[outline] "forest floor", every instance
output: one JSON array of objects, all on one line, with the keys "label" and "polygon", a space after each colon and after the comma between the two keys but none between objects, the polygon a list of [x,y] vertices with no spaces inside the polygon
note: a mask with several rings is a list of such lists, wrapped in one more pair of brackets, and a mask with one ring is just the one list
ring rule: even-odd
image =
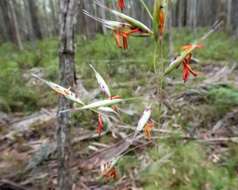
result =
[{"label": "forest floor", "polygon": [[[117,49],[111,36],[98,36],[92,40],[83,40],[78,37],[76,59],[78,79],[79,96],[86,101],[101,98],[94,74],[88,65],[92,64],[108,82],[114,95],[118,95],[124,98],[135,97],[144,97],[139,100],[130,101],[119,105],[120,119],[108,124],[107,128],[102,135],[98,136],[95,129],[97,125],[97,114],[87,111],[73,114],[72,142],[73,154],[71,165],[75,189],[111,189],[182,190],[233,190],[238,189],[238,88],[238,50],[237,41],[222,33],[216,33],[205,42],[203,49],[196,50],[194,56],[200,61],[191,66],[201,74],[195,78],[191,77],[188,82],[183,83],[181,68],[179,68],[166,78],[166,85],[163,99],[157,97],[157,77],[153,71],[153,46],[150,40],[131,38],[128,51]],[[0,183],[0,188],[11,186],[20,189],[55,189],[57,172],[55,132],[57,125],[56,121],[57,95],[46,86],[30,76],[32,72],[46,79],[57,83],[58,76],[57,39],[48,39],[40,42],[26,43],[24,51],[19,52],[9,44],[0,45]],[[131,135],[145,106],[153,101],[152,110],[152,117],[155,122],[155,127],[152,133],[152,141],[147,140],[142,136],[126,150],[126,154],[116,163],[116,169],[118,173],[117,179],[108,181],[100,177],[97,163],[108,155],[112,154],[125,145],[125,138]],[[179,52],[179,47],[192,41],[193,37],[188,31],[182,30],[174,34],[174,49]],[[165,105],[160,113],[158,101],[163,101]],[[167,59],[168,52],[166,43],[163,55]],[[201,30],[197,32],[198,38],[205,30]],[[159,125],[158,121],[158,113],[162,114]]]}]

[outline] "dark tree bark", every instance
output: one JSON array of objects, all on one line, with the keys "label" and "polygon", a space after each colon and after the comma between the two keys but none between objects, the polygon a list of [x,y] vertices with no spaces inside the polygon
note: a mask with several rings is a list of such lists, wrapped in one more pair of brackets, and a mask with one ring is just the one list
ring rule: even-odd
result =
[{"label": "dark tree bark", "polygon": [[180,28],[184,27],[183,26],[184,21],[183,23],[184,17],[184,9],[185,5],[184,7],[185,1],[183,0],[181,0],[176,3],[178,4],[177,7],[178,9],[177,10],[178,14],[177,12],[178,17],[176,17],[177,22],[177,26]]},{"label": "dark tree bark", "polygon": [[50,0],[50,5],[51,13],[53,24],[53,33],[54,35],[58,34],[58,26],[57,28],[58,25],[58,21],[56,15],[56,5],[54,0]]},{"label": "dark tree bark", "polygon": [[1,0],[0,2],[0,6],[3,19],[6,31],[6,35],[8,40],[12,41],[11,37],[12,35],[11,36],[12,32],[12,28],[10,22],[11,24],[10,18],[8,12],[8,1],[6,0]]},{"label": "dark tree bark", "polygon": [[231,15],[232,13],[232,17],[231,19],[233,32],[238,39],[238,18],[237,20],[238,16],[238,10],[237,12],[238,8],[238,2],[237,0],[233,0],[232,3],[232,8],[231,13],[232,11]]},{"label": "dark tree bark", "polygon": [[[77,28],[77,32],[78,30],[82,36],[86,38],[93,38],[95,37],[98,30],[100,28],[103,27],[99,23],[85,15],[82,11],[84,9],[90,12],[90,14],[97,16],[96,6],[93,0],[81,0],[79,6],[79,12],[78,16],[79,24],[79,28]],[[102,18],[101,16],[98,17]],[[99,30],[99,31],[103,31],[101,30]],[[80,27],[81,26],[83,27]],[[97,27],[98,26],[100,27]]]},{"label": "dark tree bark", "polygon": [[2,10],[1,11],[2,7],[1,9],[1,3],[0,6],[0,43],[9,40],[8,32],[6,26],[5,20],[4,18],[4,14]]},{"label": "dark tree bark", "polygon": [[191,0],[187,1],[187,23],[189,27],[193,32],[193,34],[194,34],[196,30],[197,20],[197,0]]},{"label": "dark tree bark", "polygon": [[41,24],[42,22],[41,27],[43,24],[43,30],[41,30],[44,37],[49,37],[51,36],[51,32],[52,24],[50,22],[48,13],[47,8],[48,8],[47,1],[44,1],[42,2],[43,6],[43,16],[41,16]]},{"label": "dark tree bark", "polygon": [[[79,8],[78,20],[79,24],[77,26],[77,31],[79,31],[80,35],[84,36],[85,38],[87,35],[87,26],[86,17],[84,13],[83,15],[83,9],[85,9],[84,1],[82,1],[84,0],[80,1]],[[81,26],[83,27],[80,27]]]},{"label": "dark tree bark", "polygon": [[[96,35],[96,26],[97,22],[96,22],[87,16],[85,16],[86,26],[86,31],[87,29],[86,36],[89,38],[94,38]],[[84,8],[87,10],[91,10],[89,11],[95,15],[95,11],[93,5],[94,7],[94,1],[92,0],[81,0],[81,2],[84,1]]]},{"label": "dark tree bark", "polygon": [[[60,13],[59,17],[60,31],[60,41],[59,58],[60,80],[61,85],[67,88],[74,87],[76,83],[75,68],[75,57],[74,34],[74,29],[76,17],[77,0],[60,0]],[[60,113],[61,110],[69,109],[72,108],[72,102],[62,96],[59,98],[58,109],[58,117],[57,140],[58,164],[58,185],[60,190],[72,190],[72,177],[71,177],[69,165],[71,157],[70,134],[70,129],[71,125],[70,120],[70,112],[64,113]]]},{"label": "dark tree bark", "polygon": [[232,14],[231,16],[232,8],[232,0],[227,0],[227,10],[226,25],[226,30],[229,31],[230,31],[231,27],[232,29],[231,25],[231,21],[232,22],[231,18]]},{"label": "dark tree bark", "polygon": [[18,24],[17,20],[16,13],[13,2],[13,0],[9,0],[9,8],[12,24],[14,36],[14,40],[19,50],[23,50],[23,47],[21,38]]},{"label": "dark tree bark", "polygon": [[16,44],[16,45],[21,51],[23,48],[23,47],[19,30],[18,23],[16,18],[16,14],[14,6],[12,0],[1,0],[0,3],[1,10],[2,12],[6,27],[7,27],[8,36],[11,41]]},{"label": "dark tree bark", "polygon": [[27,0],[23,0],[24,11],[23,15],[26,27],[27,28],[22,29],[25,31],[25,36],[26,40],[30,40],[30,41],[34,42],[34,37],[32,24],[31,19],[29,4],[28,2],[30,1]]},{"label": "dark tree bark", "polygon": [[43,37],[41,30],[40,24],[38,16],[38,9],[36,4],[36,0],[28,0],[29,7],[31,18],[32,28],[34,32],[35,37],[38,39],[42,39]]},{"label": "dark tree bark", "polygon": [[[102,19],[106,19],[106,14],[105,9],[99,9],[99,14]],[[102,26],[102,31],[104,35],[107,31],[106,27],[104,25],[100,25]],[[101,1],[104,6],[105,4],[105,0],[103,0]]]}]

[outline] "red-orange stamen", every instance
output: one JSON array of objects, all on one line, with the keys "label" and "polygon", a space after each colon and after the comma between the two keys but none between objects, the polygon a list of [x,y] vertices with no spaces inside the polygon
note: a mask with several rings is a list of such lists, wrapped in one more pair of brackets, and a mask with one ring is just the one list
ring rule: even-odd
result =
[{"label": "red-orange stamen", "polygon": [[[115,39],[116,39],[116,43],[118,48],[122,48],[122,44],[123,45],[123,48],[126,49],[128,48],[128,41],[129,35],[133,34],[134,33],[139,32],[141,31],[137,28],[133,29],[132,28],[129,32],[119,31],[121,30],[114,31]],[[121,42],[122,40],[122,43]]]},{"label": "red-orange stamen", "polygon": [[106,179],[106,180],[110,180],[111,178],[115,180],[117,177],[117,173],[115,167],[113,167],[110,169],[103,175]]},{"label": "red-orange stamen", "polygon": [[121,32],[120,31],[116,31],[115,33],[116,43],[118,48],[122,48],[121,43],[120,36],[121,38]]},{"label": "red-orange stamen", "polygon": [[183,63],[183,79],[185,83],[188,79],[189,77],[190,72],[193,76],[197,76],[197,73],[194,71],[192,69],[190,65],[191,60],[192,56],[191,52],[188,56],[187,54],[187,57],[185,57],[182,63]]},{"label": "red-orange stamen", "polygon": [[159,31],[161,39],[163,36],[164,31],[165,19],[165,15],[163,9],[163,7],[160,7],[159,18]]},{"label": "red-orange stamen", "polygon": [[121,11],[122,10],[125,8],[125,0],[118,0],[118,7]]},{"label": "red-orange stamen", "polygon": [[144,129],[144,133],[145,137],[149,140],[151,140],[151,132],[154,127],[154,123],[150,120],[151,121],[147,121],[149,122],[145,125]]},{"label": "red-orange stamen", "polygon": [[120,99],[121,97],[117,95],[115,96],[111,96],[110,99],[112,100],[116,99]]},{"label": "red-orange stamen", "polygon": [[96,130],[96,131],[100,136],[101,134],[101,133],[103,130],[103,121],[102,116],[99,112],[98,117],[98,126]]},{"label": "red-orange stamen", "polygon": [[[190,44],[182,46],[182,50],[186,51],[192,48],[193,46],[192,44]],[[199,44],[196,44],[195,46],[194,44],[195,48],[203,48],[203,45]]]}]

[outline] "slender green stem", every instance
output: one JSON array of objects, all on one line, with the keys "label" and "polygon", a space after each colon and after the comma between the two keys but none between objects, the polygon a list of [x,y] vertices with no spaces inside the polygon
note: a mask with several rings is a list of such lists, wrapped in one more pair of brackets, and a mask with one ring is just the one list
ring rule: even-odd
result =
[{"label": "slender green stem", "polygon": [[163,39],[161,39],[159,43],[160,43],[160,74],[159,79],[160,77],[159,81],[160,79],[160,92],[162,92],[164,84],[164,75],[165,67],[165,63],[163,55]]},{"label": "slender green stem", "polygon": [[157,61],[158,57],[157,55],[158,49],[158,45],[159,44],[155,43],[154,54],[153,67],[154,65],[154,73],[157,74],[158,74],[157,69],[157,65],[158,59]]},{"label": "slender green stem", "polygon": [[140,1],[144,7],[151,19],[153,20],[153,17],[148,7],[145,3],[144,0],[140,0]]},{"label": "slender green stem", "polygon": [[164,71],[164,67],[163,52],[163,43],[162,38],[161,41],[160,39],[158,43],[159,45],[159,51],[158,53],[160,54],[158,62],[160,63],[158,64],[160,68],[159,69],[158,85],[158,89],[159,93],[158,91],[159,99],[159,117],[158,115],[159,122],[160,124],[162,110],[162,106],[163,102],[161,101],[162,99],[163,84],[164,74],[163,75]]}]

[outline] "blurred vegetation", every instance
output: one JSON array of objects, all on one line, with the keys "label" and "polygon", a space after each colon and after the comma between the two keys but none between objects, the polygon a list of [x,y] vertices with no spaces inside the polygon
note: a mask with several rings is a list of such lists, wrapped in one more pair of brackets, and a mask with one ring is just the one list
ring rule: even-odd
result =
[{"label": "blurred vegetation", "polygon": [[218,113],[224,114],[229,111],[230,111],[230,108],[233,107],[238,106],[238,90],[234,88],[228,86],[226,87],[211,88],[208,94],[209,102],[210,104],[214,105]]},{"label": "blurred vegetation", "polygon": [[[29,79],[32,68],[36,67],[43,68],[46,80],[47,79],[57,82],[58,76],[58,46],[57,39],[47,39],[42,41],[38,41],[25,44],[25,50],[20,52],[15,49],[12,45],[7,43],[2,45],[0,49],[0,110],[11,112],[19,111],[22,112],[33,112],[43,106],[47,106],[47,102],[53,102],[48,106],[52,106],[56,101],[52,101],[52,93],[46,90],[39,92],[41,90],[25,84]],[[93,75],[88,66],[89,63],[94,64],[100,72],[103,72],[105,77],[112,82],[114,81],[123,82],[130,80],[133,73],[133,80],[138,80],[145,83],[144,71],[153,71],[153,41],[150,39],[135,38],[131,37],[129,41],[129,49],[125,51],[117,48],[114,40],[111,35],[106,36],[98,35],[94,40],[84,40],[78,37],[77,42],[77,51],[76,55],[77,71],[88,88],[96,87],[92,79]],[[231,39],[225,33],[219,32],[212,35],[205,43],[204,49],[196,51],[195,56],[201,60],[218,60],[229,61],[238,59],[238,49],[237,42]],[[174,32],[174,44],[176,52],[180,50],[180,46],[193,41],[194,37],[188,30],[183,29]],[[168,46],[166,43],[164,54],[165,58],[168,57]],[[196,36],[200,36],[207,30],[199,29]],[[28,77],[22,77],[28,73]],[[174,75],[177,76],[175,71]],[[211,94],[215,92],[213,90]]]},{"label": "blurred vegetation", "polygon": [[233,147],[228,153],[232,160],[232,164],[230,164],[230,167],[226,167],[227,162],[231,162],[229,160],[225,161],[220,161],[224,163],[219,165],[208,159],[206,155],[206,145],[194,142],[190,142],[185,144],[180,141],[179,143],[164,143],[157,148],[150,149],[149,155],[155,160],[141,173],[141,182],[145,190],[170,190],[174,189],[179,190],[197,190],[199,189],[204,190],[208,189],[219,190],[227,190],[236,189],[238,186],[237,176],[235,167],[237,167],[238,161],[236,154],[237,154],[238,149]]},{"label": "blurred vegetation", "polygon": [[[232,144],[229,145],[229,150],[225,158],[220,159],[218,164],[213,162],[208,157],[207,152],[210,148],[204,144],[199,144],[195,142],[185,143],[175,138],[170,141],[163,141],[159,142],[160,146],[151,148],[145,152],[152,161],[140,174],[137,180],[143,186],[145,190],[193,190],[197,189],[208,190],[212,189],[217,190],[229,190],[238,189],[237,173],[238,163],[238,148]],[[57,100],[54,93],[44,85],[38,88],[29,84],[30,77],[33,68],[41,68],[44,74],[44,78],[56,82],[58,81],[58,46],[57,39],[46,39],[46,40],[25,44],[25,50],[20,52],[15,49],[11,44],[2,44],[0,50],[0,111],[9,112],[23,112],[27,114],[38,110],[42,107],[52,107],[56,106]],[[114,40],[111,35],[106,36],[98,35],[94,40],[84,40],[78,36],[76,58],[77,72],[87,89],[97,88],[94,75],[88,66],[89,63],[93,64],[111,84],[117,82],[125,82],[137,80],[143,86],[153,70],[153,41],[149,39],[135,38],[131,37],[129,41],[129,49],[125,51],[117,48]],[[185,110],[192,108],[184,106],[179,113],[174,116],[180,120],[181,126],[190,127],[189,121],[193,120],[195,111],[198,120],[202,121],[201,125],[207,126],[207,123],[220,118],[227,112],[238,105],[238,90],[231,86],[225,86],[219,85],[209,89],[204,101],[198,105],[194,105],[194,110]],[[224,61],[225,64],[233,60],[238,60],[238,48],[237,43],[222,32],[218,32],[214,34],[205,42],[203,50],[196,50],[195,57],[201,60],[201,64],[196,67],[201,67],[205,61],[215,65],[217,61]],[[140,163],[137,156],[133,154],[128,154],[119,161],[118,166],[121,175],[128,174],[136,168]],[[194,36],[187,30],[177,30],[174,34],[174,47],[177,53],[181,46],[193,42]],[[80,117],[91,117],[91,122],[90,129],[94,130],[96,117],[95,113],[81,113],[74,115],[76,121]],[[123,96],[130,96],[135,89],[121,88],[113,89],[113,94],[117,94]],[[172,92],[181,92],[191,87],[189,83],[185,85],[178,84]],[[173,72],[172,77],[181,80],[181,72]],[[108,142],[112,139],[105,136],[100,140],[104,143]],[[207,30],[199,29],[196,35],[199,37]],[[164,54],[165,58],[168,58],[168,44],[166,44]],[[124,122],[132,120],[131,117],[124,116]],[[192,80],[195,83],[199,83],[201,79]],[[87,125],[87,122],[82,121],[80,125]],[[159,110],[155,109],[153,113],[155,116]]]}]

